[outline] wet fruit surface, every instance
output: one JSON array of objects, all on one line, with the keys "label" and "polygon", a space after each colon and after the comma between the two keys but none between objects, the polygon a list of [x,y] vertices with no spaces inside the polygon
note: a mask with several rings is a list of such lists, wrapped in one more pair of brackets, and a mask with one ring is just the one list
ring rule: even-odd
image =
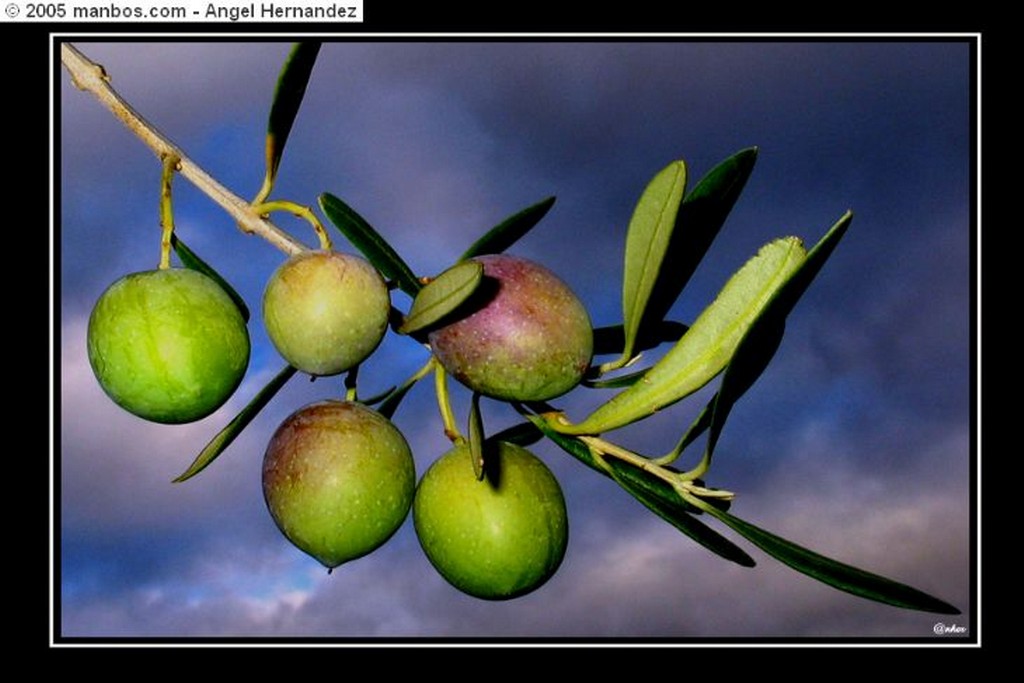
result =
[{"label": "wet fruit surface", "polygon": [[328,400],[309,405],[293,413],[279,426],[268,445],[264,458],[262,474],[264,498],[276,525],[292,543],[330,568],[365,555],[380,546],[396,532],[408,514],[415,492],[415,465],[409,446],[400,431],[388,420],[374,410],[357,403]]},{"label": "wet fruit surface", "polygon": [[466,305],[470,314],[431,333],[429,339],[433,351],[446,370],[467,387],[493,398],[518,401],[547,400],[564,394],[579,383],[592,358],[593,338],[591,323],[585,307],[565,283],[549,270],[531,261],[510,255],[489,255],[475,258],[484,265],[484,281]]},{"label": "wet fruit surface", "polygon": [[102,388],[120,406],[145,419],[166,423],[182,423],[197,420],[210,414],[228,399],[240,383],[249,362],[250,342],[245,322],[232,299],[216,282],[197,271],[174,268],[140,272],[125,276],[110,286],[97,302],[90,317],[87,338],[88,354],[91,366]]},{"label": "wet fruit surface", "polygon": [[326,376],[341,373],[360,363],[376,349],[386,332],[390,310],[390,296],[384,281],[371,264],[358,256],[320,250],[304,252],[291,257],[276,270],[268,282],[263,299],[264,324],[271,341],[285,360],[301,371],[314,375]]},{"label": "wet fruit surface", "polygon": [[564,556],[568,539],[568,520],[563,494],[553,474],[542,461],[522,447],[501,442],[489,455],[486,476],[479,481],[474,472],[468,447],[458,445],[435,462],[424,475],[417,489],[413,512],[416,533],[423,549],[431,563],[446,580],[461,591],[483,599],[500,600],[518,597],[539,588],[556,572]]}]

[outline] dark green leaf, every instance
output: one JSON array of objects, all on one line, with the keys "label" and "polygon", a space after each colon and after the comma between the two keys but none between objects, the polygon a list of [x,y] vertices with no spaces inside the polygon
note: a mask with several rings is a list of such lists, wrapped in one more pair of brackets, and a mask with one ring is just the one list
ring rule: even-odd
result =
[{"label": "dark green leaf", "polygon": [[172,233],[171,240],[174,251],[185,267],[203,273],[218,283],[233,300],[245,321],[249,321],[250,313],[244,300],[230,284],[211,267],[196,255],[176,234]]},{"label": "dark green leaf", "polygon": [[377,407],[377,412],[389,419],[391,419],[405,396],[416,382],[406,382],[389,393],[380,403]]},{"label": "dark green leaf", "polygon": [[575,458],[592,469],[606,476],[612,477],[606,465],[596,459],[588,446],[577,438],[554,431],[543,417],[532,415],[525,416],[540,430],[542,434]]},{"label": "dark green leaf", "polygon": [[487,442],[492,443],[505,442],[514,444],[525,447],[532,445],[542,439],[544,435],[533,423],[529,422],[519,423],[487,437]]},{"label": "dark green leaf", "polygon": [[670,485],[657,477],[649,474],[623,461],[608,457],[607,461],[612,470],[612,476],[624,489],[653,512],[701,545],[726,559],[746,567],[753,567],[756,563],[748,554],[732,542],[697,519],[692,514],[693,508],[681,498]]},{"label": "dark green leaf", "polygon": [[479,392],[473,392],[468,422],[468,444],[475,476],[479,480],[483,479],[485,468],[485,441],[482,417],[479,406],[480,396]]},{"label": "dark green leaf", "polygon": [[357,213],[339,198],[329,193],[322,193],[319,198],[320,205],[326,216],[375,267],[387,278],[396,282],[399,288],[410,296],[415,297],[422,285],[405,262],[384,238]]},{"label": "dark green leaf", "polygon": [[286,366],[237,414],[207,445],[200,453],[187,470],[172,481],[176,483],[183,482],[197,474],[205,468],[224,451],[237,436],[242,432],[273,397],[296,372],[295,368],[291,366]]},{"label": "dark green leaf", "polygon": [[410,334],[426,329],[452,312],[470,297],[483,279],[483,265],[475,261],[462,261],[442,273],[423,287],[415,297],[409,313],[397,331],[401,334]]},{"label": "dark green leaf", "polygon": [[613,458],[597,460],[588,446],[578,438],[561,434],[551,429],[543,418],[536,416],[527,416],[543,434],[568,453],[596,471],[610,477],[632,496],[660,517],[694,540],[724,558],[744,566],[754,566],[754,560],[740,548],[692,516],[700,510],[683,500],[670,485],[653,475]]},{"label": "dark green leaf", "polygon": [[625,389],[600,406],[581,423],[558,428],[568,434],[596,434],[618,428],[644,418],[691,394],[705,385],[726,367],[747,330],[777,291],[804,260],[806,253],[799,239],[791,237],[774,240],[767,244],[730,278],[714,301],[703,311],[679,342],[648,371],[643,380]]},{"label": "dark green leaf", "polygon": [[551,196],[509,217],[493,228],[470,246],[459,259],[464,260],[480,255],[501,253],[507,249],[526,234],[545,216],[555,202],[555,197]]},{"label": "dark green leaf", "polygon": [[267,129],[266,148],[267,177],[269,184],[273,184],[286,143],[304,96],[310,76],[321,46],[320,41],[298,42],[291,51],[279,75],[269,116]]},{"label": "dark green leaf", "polygon": [[960,614],[960,610],[948,603],[912,587],[831,559],[793,543],[738,518],[727,512],[708,506],[705,510],[770,555],[794,569],[830,586],[863,598],[908,609],[945,614]]},{"label": "dark green leaf", "polygon": [[[655,348],[663,343],[678,341],[689,327],[682,323],[671,321],[661,321],[659,325],[648,330],[636,339],[633,351],[638,352]],[[603,326],[594,329],[594,355],[615,354],[621,354],[625,347],[624,325]]]},{"label": "dark green leaf", "polygon": [[732,407],[760,376],[770,362],[782,341],[787,317],[843,237],[852,220],[852,212],[846,212],[808,253],[802,264],[778,291],[751,326],[740,343],[722,378],[722,383],[714,399],[705,460],[710,462],[713,451]]},{"label": "dark green leaf", "polygon": [[674,450],[676,454],[682,453],[686,447],[698,438],[703,433],[708,429],[711,423],[714,401],[717,396],[716,392],[716,396],[705,406],[680,440]]},{"label": "dark green leaf", "polygon": [[671,485],[649,473],[610,457],[598,462],[588,445],[576,437],[558,433],[549,427],[543,418],[536,416],[527,416],[543,433],[569,455],[596,471],[611,478],[627,492],[655,514],[671,524],[702,546],[722,557],[743,566],[755,566],[754,558],[706,524],[693,517],[699,510],[683,500]]},{"label": "dark green leaf", "polygon": [[398,389],[395,385],[386,390],[368,398],[364,399],[360,398],[358,402],[368,406],[372,406],[382,402],[391,397]]},{"label": "dark green leaf", "polygon": [[685,162],[678,160],[659,171],[646,187],[637,204],[629,224],[624,252],[623,296],[624,348],[619,361],[610,365],[619,368],[631,359],[636,338],[649,298],[657,280],[676,224],[677,213],[685,190],[687,175]]},{"label": "dark green leaf", "polygon": [[631,386],[642,379],[646,374],[648,370],[644,369],[635,372],[617,376],[612,378],[597,380],[592,380],[584,377],[583,386],[590,388],[608,389],[623,388]]},{"label": "dark green leaf", "polygon": [[721,162],[703,177],[683,199],[676,217],[676,225],[666,252],[665,260],[672,266],[660,270],[644,313],[641,329],[657,325],[669,312],[707,252],[739,197],[753,169],[757,156],[757,148],[748,148],[737,153]]}]

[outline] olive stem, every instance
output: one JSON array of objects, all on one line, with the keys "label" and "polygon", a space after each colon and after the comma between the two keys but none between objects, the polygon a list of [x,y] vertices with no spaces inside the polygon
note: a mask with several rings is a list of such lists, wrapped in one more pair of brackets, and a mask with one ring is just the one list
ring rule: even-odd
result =
[{"label": "olive stem", "polygon": [[699,478],[706,473],[710,466],[710,461],[709,454],[706,450],[700,461],[694,468],[680,475],[680,478],[684,480],[691,481]]},{"label": "olive stem", "polygon": [[345,381],[346,395],[346,401],[353,402],[357,401],[357,382],[359,366],[357,365],[346,373]]},{"label": "olive stem", "polygon": [[581,436],[577,437],[594,451],[615,457],[668,481],[674,478],[674,474],[657,465],[653,464],[650,460],[623,447],[595,436]]},{"label": "olive stem", "polygon": [[178,171],[201,191],[223,208],[236,222],[244,232],[258,235],[288,255],[296,254],[307,249],[303,244],[261,216],[245,200],[228,190],[182,152],[179,148],[142,116],[110,86],[110,78],[102,67],[92,61],[69,43],[61,43],[61,61],[69,73],[75,86],[94,95],[114,116],[120,120],[148,147],[161,159],[173,156],[178,158]]},{"label": "olive stem", "polygon": [[160,205],[160,223],[162,232],[161,243],[161,253],[159,265],[159,269],[165,270],[170,268],[170,254],[172,247],[172,239],[174,228],[172,197],[172,187],[173,177],[179,163],[179,158],[174,155],[163,156],[163,168],[161,178]]},{"label": "olive stem", "polygon": [[618,445],[597,437],[587,436],[577,437],[590,448],[593,452],[618,458],[654,475],[673,486],[675,490],[685,497],[687,493],[694,496],[731,499],[736,495],[731,491],[709,489],[694,483],[695,476],[690,476],[691,473],[679,473],[665,468],[653,461]]},{"label": "olive stem", "polygon": [[466,440],[458,428],[454,414],[451,406],[447,380],[447,373],[440,363],[435,363],[435,389],[437,400],[443,423],[446,436],[454,443],[462,443]]},{"label": "olive stem", "polygon": [[271,193],[273,186],[273,181],[268,170],[260,190],[251,202],[253,206],[264,203]]},{"label": "olive stem", "polygon": [[310,207],[286,200],[276,200],[252,205],[253,209],[263,217],[272,211],[286,211],[306,220],[312,225],[317,235],[322,250],[329,251],[333,247],[329,236],[322,223]]}]

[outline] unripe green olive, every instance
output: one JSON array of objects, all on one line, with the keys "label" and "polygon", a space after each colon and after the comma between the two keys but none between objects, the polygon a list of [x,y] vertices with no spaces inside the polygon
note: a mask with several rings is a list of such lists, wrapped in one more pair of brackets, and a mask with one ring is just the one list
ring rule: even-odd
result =
[{"label": "unripe green olive", "polygon": [[184,423],[204,418],[221,406],[237,388],[247,368],[250,352],[250,342],[246,324],[234,301],[214,280],[194,270],[170,268],[129,274],[113,283],[101,296],[91,313],[87,335],[88,357],[94,373],[105,392],[120,406],[145,419],[165,423]]},{"label": "unripe green olive", "polygon": [[291,257],[274,272],[265,289],[263,300],[264,323],[269,337],[281,356],[298,370],[317,376],[335,375],[350,369],[364,360],[378,347],[386,331],[390,312],[390,295],[382,277],[370,263],[358,256],[330,251],[318,250],[302,252]]},{"label": "unripe green olive", "polygon": [[467,303],[468,314],[430,333],[429,342],[436,357],[449,373],[470,389],[494,398],[513,401],[543,401],[565,394],[580,382],[592,359],[593,337],[591,322],[585,307],[567,285],[547,268],[523,258],[501,254],[475,257],[484,267],[482,283]]},{"label": "unripe green olive", "polygon": [[510,443],[501,442],[489,453],[486,463],[486,476],[481,480],[476,477],[468,446],[457,446],[437,460],[426,472],[418,485],[413,506],[413,515],[416,534],[429,561],[448,582],[461,591],[482,599],[501,600],[519,597],[540,587],[556,572],[564,557],[568,539],[568,518],[563,494],[556,478],[543,462],[526,449]]},{"label": "unripe green olive", "polygon": [[326,400],[305,406],[285,419],[272,436],[264,455],[262,477],[265,502],[278,528],[295,545],[330,569],[363,556],[378,548],[394,534],[408,515],[415,491],[415,464],[408,444],[399,430],[381,414],[361,404],[346,401]]}]

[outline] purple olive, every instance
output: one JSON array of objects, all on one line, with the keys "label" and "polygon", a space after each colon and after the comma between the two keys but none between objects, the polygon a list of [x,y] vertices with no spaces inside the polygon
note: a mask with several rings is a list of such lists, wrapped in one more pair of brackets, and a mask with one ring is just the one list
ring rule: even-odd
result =
[{"label": "purple olive", "polygon": [[578,385],[589,366],[593,351],[593,333],[589,315],[581,302],[565,283],[547,268],[523,258],[503,254],[475,257],[484,267],[484,278],[477,290],[457,313],[458,319],[431,332],[429,342],[434,354],[449,374],[471,389],[494,398],[513,401],[540,401],[558,397]]}]

